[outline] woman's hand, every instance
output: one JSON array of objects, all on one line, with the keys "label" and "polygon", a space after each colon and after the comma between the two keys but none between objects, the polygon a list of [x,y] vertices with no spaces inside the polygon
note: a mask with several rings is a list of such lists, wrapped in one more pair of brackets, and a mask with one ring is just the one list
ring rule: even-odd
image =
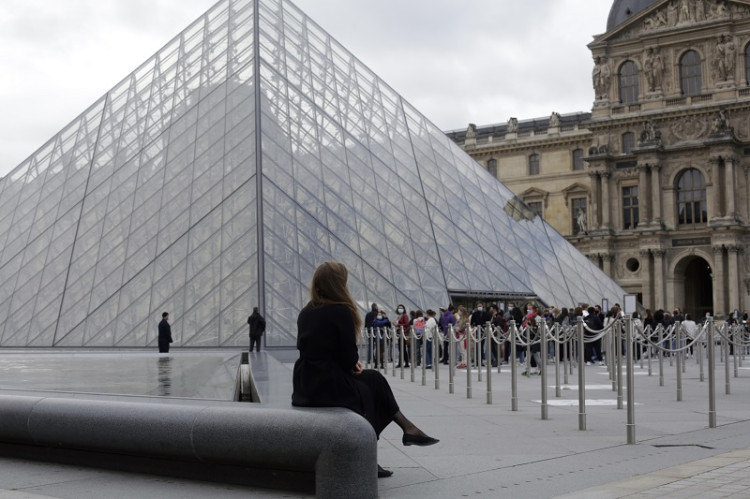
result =
[{"label": "woman's hand", "polygon": [[361,363],[361,362],[358,361],[355,365],[352,370],[352,372],[354,375],[358,375],[362,373],[363,367]]}]

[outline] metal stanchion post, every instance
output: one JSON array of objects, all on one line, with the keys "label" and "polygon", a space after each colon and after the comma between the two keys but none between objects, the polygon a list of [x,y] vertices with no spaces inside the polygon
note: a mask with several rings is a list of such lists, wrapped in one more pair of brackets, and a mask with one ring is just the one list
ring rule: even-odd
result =
[{"label": "metal stanchion post", "polygon": [[646,330],[644,329],[643,337],[643,341],[647,344],[646,353],[648,356],[648,375],[652,377],[652,362],[653,354],[652,352],[653,348],[651,344],[651,334],[646,338]]},{"label": "metal stanchion post", "polygon": [[404,380],[405,358],[404,360],[405,346],[404,348],[405,342],[405,336],[403,326],[400,326],[398,331],[399,357],[400,375],[400,379]]},{"label": "metal stanchion post", "polygon": [[577,326],[578,347],[579,355],[577,364],[578,368],[579,398],[579,430],[582,431],[586,430],[585,394],[585,364],[580,357],[580,353],[583,352],[584,344],[584,327],[583,320],[579,319]]},{"label": "metal stanchion post", "polygon": [[486,383],[486,389],[487,395],[486,394],[487,404],[492,404],[492,385],[491,381],[492,369],[491,357],[493,337],[491,323],[487,321],[486,328],[486,347],[485,349],[487,382]]},{"label": "metal stanchion post", "polygon": [[664,377],[663,354],[663,328],[661,325],[657,325],[658,331],[658,343],[657,348],[659,364],[659,385],[664,387]]},{"label": "metal stanchion post", "polygon": [[455,359],[456,341],[454,328],[452,324],[449,327],[449,350],[447,358],[449,359],[449,393],[454,395],[455,373]]},{"label": "metal stanchion post", "polygon": [[627,436],[627,444],[636,444],[635,429],[635,421],[634,414],[635,410],[634,395],[634,359],[633,350],[632,317],[629,313],[625,319],[626,335],[627,377],[627,426],[626,430]]},{"label": "metal stanchion post", "polygon": [[739,377],[739,363],[741,346],[739,341],[740,333],[739,328],[733,325],[732,330],[733,332],[731,338],[733,346],[733,356],[734,376],[735,378]]},{"label": "metal stanchion post", "polygon": [[709,428],[716,428],[716,408],[715,385],[715,380],[714,365],[715,361],[714,356],[714,329],[713,318],[708,317],[708,324],[707,351],[708,360],[709,396]]},{"label": "metal stanchion post", "polygon": [[699,378],[701,382],[705,382],[704,369],[704,354],[703,341],[702,339],[699,341],[697,341],[697,349],[699,369]]},{"label": "metal stanchion post", "polygon": [[676,350],[674,353],[676,358],[676,374],[677,396],[677,401],[682,401],[682,360],[680,348],[681,344],[681,324],[679,321],[675,323],[675,328],[674,332],[675,336]]},{"label": "metal stanchion post", "polygon": [[541,367],[540,365],[541,383],[541,420],[548,420],[547,381],[547,342],[546,338],[547,328],[546,323],[541,317],[537,316],[537,326],[540,333]]},{"label": "metal stanchion post", "polygon": [[392,325],[390,329],[390,334],[388,338],[388,353],[391,365],[391,375],[395,377],[396,373],[396,365],[394,351],[393,353],[394,342],[397,338],[396,327]]},{"label": "metal stanchion post", "polygon": [[511,369],[511,411],[518,411],[517,375],[517,365],[516,342],[516,322],[511,319],[508,331],[510,335],[511,351],[509,356]]},{"label": "metal stanchion post", "polygon": [[561,334],[562,326],[561,324],[555,324],[554,328],[555,348],[555,368],[556,398],[561,398],[560,370],[560,351],[562,346],[560,342],[560,338]]},{"label": "metal stanchion post", "polygon": [[439,325],[433,332],[433,337],[431,338],[432,344],[432,366],[434,377],[434,383],[435,389],[439,389],[440,385],[439,380],[439,368],[440,364],[439,359],[439,345],[442,344],[442,340],[440,336]]},{"label": "metal stanchion post", "polygon": [[472,328],[469,324],[466,329],[466,336],[467,346],[466,350],[467,354],[466,370],[467,380],[467,398],[472,399],[472,388],[471,384],[472,368],[472,353],[473,347],[472,342],[473,336],[472,332]]},{"label": "metal stanchion post", "polygon": [[[572,348],[571,349],[572,334],[570,337],[566,337],[564,344],[565,352],[564,350],[563,371],[563,383],[567,386],[569,383],[568,375],[569,371],[569,366],[572,364],[571,360]],[[568,327],[568,331],[566,331],[566,336],[570,331],[570,327]]]},{"label": "metal stanchion post", "polygon": [[[617,362],[616,361],[617,369],[616,377],[617,379],[617,409],[623,409],[623,382],[622,349],[623,345],[622,330],[623,324],[619,318],[614,324],[616,334]],[[626,350],[625,354],[632,356],[632,345],[626,344]]]},{"label": "metal stanchion post", "polygon": [[410,326],[409,330],[410,344],[409,353],[410,359],[410,381],[415,383],[416,350],[416,345],[417,343],[415,330],[413,326]]},{"label": "metal stanchion post", "polygon": [[725,335],[722,335],[722,343],[724,347],[724,351],[725,353],[724,357],[725,375],[725,394],[731,394],[730,379],[729,354],[729,342]]},{"label": "metal stanchion post", "polygon": [[477,325],[475,330],[477,333],[477,339],[475,342],[475,347],[476,349],[475,354],[477,369],[477,381],[482,383],[482,345],[484,330],[481,325]]},{"label": "metal stanchion post", "polygon": [[426,327],[422,333],[422,338],[421,336],[422,343],[422,347],[420,351],[421,363],[421,369],[422,377],[421,382],[422,386],[426,386],[426,365],[427,357],[426,353],[427,349],[426,336]]}]

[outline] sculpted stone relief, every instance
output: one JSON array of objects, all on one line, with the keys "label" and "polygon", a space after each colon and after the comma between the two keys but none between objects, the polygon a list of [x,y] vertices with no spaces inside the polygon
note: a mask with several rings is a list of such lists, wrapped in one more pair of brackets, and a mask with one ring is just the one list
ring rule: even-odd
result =
[{"label": "sculpted stone relief", "polygon": [[650,47],[644,59],[643,66],[643,70],[645,74],[648,86],[648,90],[652,92],[661,89],[665,67],[664,61],[659,50],[652,47]]},{"label": "sculpted stone relief", "polygon": [[595,59],[595,66],[592,72],[592,80],[596,95],[596,100],[608,98],[608,93],[611,81],[612,72],[608,61],[600,56]]},{"label": "sculpted stone relief", "polygon": [[685,141],[696,140],[706,135],[709,127],[708,123],[705,119],[698,117],[689,115],[685,117],[675,120],[670,127],[672,134],[681,141]]},{"label": "sculpted stone relief", "polygon": [[747,17],[750,13],[750,7],[722,0],[671,0],[667,6],[654,12],[644,19],[643,26],[644,31],[652,31],[708,21],[727,19],[731,17]]}]

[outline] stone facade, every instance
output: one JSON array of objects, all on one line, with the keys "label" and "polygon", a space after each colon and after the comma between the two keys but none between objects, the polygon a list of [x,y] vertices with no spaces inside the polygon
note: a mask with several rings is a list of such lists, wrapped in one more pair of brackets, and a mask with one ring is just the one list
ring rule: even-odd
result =
[{"label": "stone facade", "polygon": [[651,309],[679,307],[698,317],[710,312],[720,317],[750,308],[750,254],[744,250],[750,238],[750,160],[750,2],[709,0],[658,0],[589,43],[593,59],[592,82],[594,102],[591,113],[553,114],[548,118],[520,121],[513,117],[506,125],[473,126],[471,135],[462,131],[448,133],[452,138],[526,202],[627,291],[638,294],[642,304]]}]

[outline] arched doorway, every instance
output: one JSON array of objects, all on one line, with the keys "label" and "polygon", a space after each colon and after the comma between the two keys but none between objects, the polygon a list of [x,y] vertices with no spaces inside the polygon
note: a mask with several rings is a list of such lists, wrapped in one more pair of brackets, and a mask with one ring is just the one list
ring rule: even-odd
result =
[{"label": "arched doorway", "polygon": [[679,262],[675,269],[675,296],[678,304],[683,303],[683,312],[690,314],[696,321],[707,313],[713,313],[713,293],[712,270],[710,265],[704,258],[697,256],[689,256]]}]

